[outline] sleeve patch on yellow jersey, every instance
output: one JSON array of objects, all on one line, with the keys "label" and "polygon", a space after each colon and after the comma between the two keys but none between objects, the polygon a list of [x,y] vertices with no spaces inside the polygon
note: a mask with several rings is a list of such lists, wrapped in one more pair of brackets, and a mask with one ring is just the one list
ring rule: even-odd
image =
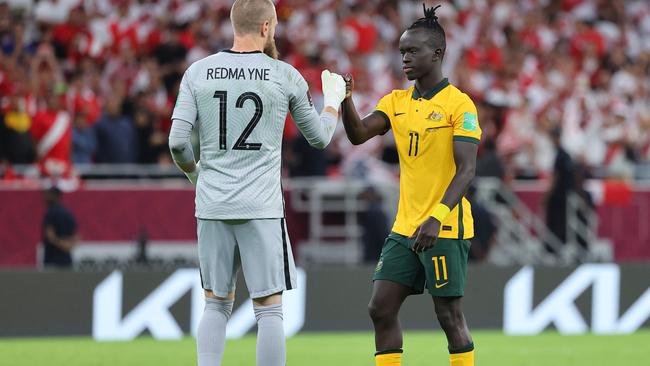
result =
[{"label": "sleeve patch on yellow jersey", "polygon": [[462,129],[469,131],[477,131],[478,127],[477,116],[477,114],[468,112],[464,112],[463,125]]}]

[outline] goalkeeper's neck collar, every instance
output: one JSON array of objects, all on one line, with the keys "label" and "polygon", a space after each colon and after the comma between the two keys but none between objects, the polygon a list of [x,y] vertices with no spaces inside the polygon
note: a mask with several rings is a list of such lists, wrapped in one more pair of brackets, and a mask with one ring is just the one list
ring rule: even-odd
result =
[{"label": "goalkeeper's neck collar", "polygon": [[251,54],[264,53],[260,50],[248,51],[234,51],[231,49],[228,49],[220,51],[223,52],[235,54]]}]

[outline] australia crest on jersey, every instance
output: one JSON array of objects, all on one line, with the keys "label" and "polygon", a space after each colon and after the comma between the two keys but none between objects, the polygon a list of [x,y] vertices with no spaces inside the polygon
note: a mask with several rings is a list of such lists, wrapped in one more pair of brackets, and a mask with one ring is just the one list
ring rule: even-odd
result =
[{"label": "australia crest on jersey", "polygon": [[434,111],[426,118],[433,121],[434,122],[441,122],[444,116],[442,115],[444,114]]}]

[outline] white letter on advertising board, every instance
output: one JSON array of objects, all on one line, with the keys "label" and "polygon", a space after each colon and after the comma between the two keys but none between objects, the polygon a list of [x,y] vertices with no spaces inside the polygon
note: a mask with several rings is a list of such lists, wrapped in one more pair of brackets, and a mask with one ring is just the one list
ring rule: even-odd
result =
[{"label": "white letter on advertising board", "polygon": [[189,289],[202,294],[198,271],[194,269],[182,269],[176,271],[133,309],[122,318],[123,274],[116,270],[97,286],[94,292],[93,304],[93,337],[97,340],[131,340],[147,329],[155,339],[179,339],[183,336],[183,332],[169,310]]},{"label": "white letter on advertising board", "polygon": [[591,286],[593,286],[591,308],[591,330],[597,334],[631,333],[637,330],[650,316],[650,289],[646,290],[619,319],[620,287],[620,269],[618,265],[611,263],[609,264],[586,264],[579,267],[568,277],[535,308],[533,308],[534,271],[532,267],[524,267],[506,283],[504,295],[504,331],[509,334],[538,334],[552,323],[562,334],[573,334],[584,333],[589,330],[585,321],[575,304],[576,299]]},{"label": "white letter on advertising board", "polygon": [[613,291],[612,285],[618,286],[618,267],[614,264],[588,264],[579,267],[535,308],[533,306],[534,271],[532,267],[523,267],[506,285],[504,295],[504,331],[509,334],[536,334],[542,331],[552,323],[563,334],[580,334],[588,331],[588,327],[582,315],[576,306],[575,301],[592,283],[596,289],[592,305],[598,303],[593,312],[602,320],[598,323],[601,328],[608,328],[617,310],[613,305],[614,301],[618,301],[618,297],[607,296],[608,291]]}]

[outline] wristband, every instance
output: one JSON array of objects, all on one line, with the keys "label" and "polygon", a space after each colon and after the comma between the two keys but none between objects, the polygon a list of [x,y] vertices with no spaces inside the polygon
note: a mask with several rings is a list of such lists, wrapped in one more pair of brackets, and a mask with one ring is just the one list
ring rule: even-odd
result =
[{"label": "wristband", "polygon": [[434,208],[432,213],[431,216],[433,217],[441,223],[443,222],[445,218],[449,215],[450,211],[451,211],[449,207],[442,203],[438,203]]}]

